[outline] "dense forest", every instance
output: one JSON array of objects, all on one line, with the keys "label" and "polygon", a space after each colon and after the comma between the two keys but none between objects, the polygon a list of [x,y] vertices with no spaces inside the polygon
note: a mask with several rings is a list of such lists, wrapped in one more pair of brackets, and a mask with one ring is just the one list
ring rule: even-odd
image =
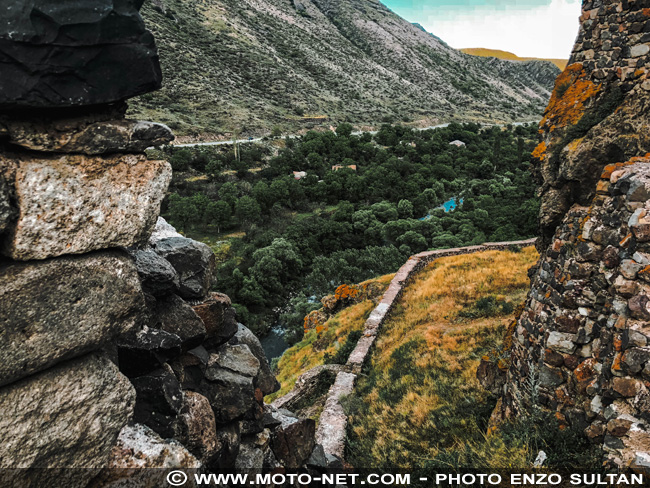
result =
[{"label": "dense forest", "polygon": [[[241,318],[261,336],[278,320],[287,328],[287,341],[294,342],[302,337],[302,318],[310,311],[320,307],[319,298],[333,291],[340,283],[355,283],[397,270],[410,255],[424,250],[534,237],[539,204],[529,172],[530,156],[536,140],[536,126],[482,127],[476,124],[452,124],[445,128],[421,131],[387,124],[374,134],[354,135],[349,124],[327,132],[310,132],[297,139],[270,140],[261,144],[221,147],[165,148],[176,174],[164,207],[165,217],[188,235],[209,241],[220,255],[217,289],[231,296]],[[447,212],[451,199],[458,207]]]}]

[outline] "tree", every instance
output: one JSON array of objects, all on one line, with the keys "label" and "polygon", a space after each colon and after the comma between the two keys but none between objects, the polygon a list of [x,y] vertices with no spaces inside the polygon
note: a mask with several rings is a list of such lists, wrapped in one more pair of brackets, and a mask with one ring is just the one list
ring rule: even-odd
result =
[{"label": "tree", "polygon": [[285,238],[276,238],[269,246],[256,250],[252,256],[254,264],[249,270],[250,282],[248,286],[252,294],[260,294],[267,303],[272,296],[283,296],[288,292],[291,282],[299,277],[304,264],[294,245]]},{"label": "tree", "polygon": [[261,214],[261,210],[259,204],[252,198],[248,196],[244,196],[238,200],[235,206],[235,216],[241,225],[248,226],[259,221]]},{"label": "tree", "polygon": [[230,205],[226,202],[222,200],[209,202],[206,212],[207,220],[217,226],[217,233],[220,233],[222,227],[227,225],[229,223],[232,213]]},{"label": "tree", "polygon": [[183,171],[187,170],[192,159],[192,152],[188,149],[175,150],[169,161],[174,171]]},{"label": "tree", "polygon": [[191,199],[192,204],[196,207],[196,221],[201,222],[204,230],[208,223],[207,214],[207,210],[208,206],[211,202],[209,198],[205,195],[200,192],[193,195]]},{"label": "tree", "polygon": [[198,210],[190,198],[182,197],[175,193],[169,196],[168,213],[170,218],[175,225],[183,230],[186,230],[192,222],[197,222],[199,215]]},{"label": "tree", "polygon": [[336,128],[336,132],[339,137],[350,137],[352,133],[353,129],[353,125],[346,123],[342,123],[344,124],[341,124]]},{"label": "tree", "polygon": [[417,253],[423,251],[427,249],[427,241],[425,237],[414,231],[407,231],[402,235],[397,238],[397,244],[399,244],[401,249],[403,245],[407,245],[411,253]]},{"label": "tree", "polygon": [[383,201],[372,205],[371,208],[373,212],[378,219],[383,222],[387,222],[398,219],[398,212],[394,205],[387,201]]},{"label": "tree", "polygon": [[236,202],[237,202],[238,194],[239,193],[236,187],[233,183],[227,182],[222,185],[218,192],[218,195],[221,200],[225,201],[233,208]]},{"label": "tree", "polygon": [[398,213],[400,218],[403,219],[413,218],[414,206],[409,200],[404,199],[399,201],[398,206]]}]

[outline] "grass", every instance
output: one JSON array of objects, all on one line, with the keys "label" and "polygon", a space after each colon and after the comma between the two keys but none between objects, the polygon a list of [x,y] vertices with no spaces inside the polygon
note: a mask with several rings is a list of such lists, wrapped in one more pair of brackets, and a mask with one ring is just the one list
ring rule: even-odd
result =
[{"label": "grass", "polygon": [[190,238],[208,245],[215,254],[217,264],[226,260],[232,244],[233,240],[243,238],[246,233],[224,233],[218,234],[207,231],[190,230],[183,234]]},{"label": "grass", "polygon": [[[479,385],[475,373],[481,357],[485,352],[500,346],[506,325],[513,317],[510,308],[496,307],[497,303],[510,303],[516,306],[524,301],[529,285],[527,271],[539,257],[533,248],[525,248],[522,252],[496,251],[440,259],[424,269],[408,287],[381,333],[366,377],[361,378],[358,384],[358,397],[349,399],[348,461],[358,468],[389,468],[456,467],[469,460],[469,467],[489,467],[493,469],[527,467],[532,454],[524,443],[515,442],[508,444],[498,436],[486,437],[487,423],[497,400]],[[490,310],[493,304],[497,312],[468,314],[467,310]]]},{"label": "grass", "polygon": [[[332,317],[326,322],[321,330],[311,330],[305,334],[303,340],[287,350],[278,363],[276,376],[281,385],[281,390],[265,398],[269,403],[291,391],[298,377],[314,367],[325,364],[333,358],[341,359],[342,353],[338,352],[351,348],[348,338],[356,332],[362,331],[366,320],[376,305],[375,300],[369,299],[345,308]],[[381,296],[389,284],[395,274],[390,274],[365,282],[378,287]]]}]

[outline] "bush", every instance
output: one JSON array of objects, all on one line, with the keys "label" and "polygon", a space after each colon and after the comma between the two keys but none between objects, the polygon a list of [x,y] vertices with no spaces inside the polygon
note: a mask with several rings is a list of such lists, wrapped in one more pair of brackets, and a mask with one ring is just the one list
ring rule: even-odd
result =
[{"label": "bush", "polygon": [[472,304],[466,307],[458,313],[459,317],[472,319],[493,317],[511,314],[514,310],[513,304],[504,300],[498,299],[493,296],[489,296],[485,297],[482,297]]},{"label": "bush", "polygon": [[344,344],[340,346],[334,355],[326,353],[324,357],[324,364],[346,364],[348,359],[350,355],[353,351],[362,335],[362,331],[352,331],[348,336]]}]

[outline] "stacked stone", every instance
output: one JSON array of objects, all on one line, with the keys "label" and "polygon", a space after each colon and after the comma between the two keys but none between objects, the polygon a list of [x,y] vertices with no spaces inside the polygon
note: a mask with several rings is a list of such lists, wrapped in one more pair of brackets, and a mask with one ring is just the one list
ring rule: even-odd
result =
[{"label": "stacked stone", "polygon": [[[129,1],[113,6],[89,2],[75,11],[54,2],[35,1],[23,6],[16,2],[4,14],[0,33],[0,108],[0,233],[0,417],[0,468],[99,468],[104,465],[121,429],[130,420],[136,399],[133,387],[101,350],[106,343],[136,326],[143,318],[145,305],[135,265],[126,253],[117,249],[140,241],[151,233],[172,171],[165,161],[149,161],[142,152],[147,146],[169,142],[173,137],[165,126],[126,120],[120,99],[134,94],[131,75],[141,80],[135,91],[161,83],[154,46],[136,10]],[[91,70],[88,54],[112,68],[124,69],[123,62],[138,62],[143,71],[128,72],[110,93],[94,89],[94,82],[111,83],[108,75]],[[121,33],[126,42],[105,50],[100,39],[109,30]],[[83,485],[89,474],[67,470],[59,475],[72,484]],[[28,472],[35,485],[53,473]],[[49,15],[48,24],[29,21]],[[24,476],[25,472],[4,472],[5,476]],[[109,23],[113,29],[101,29]]]},{"label": "stacked stone", "polygon": [[262,397],[278,388],[257,338],[237,322],[228,297],[211,293],[215,257],[208,246],[183,237],[157,216],[172,175],[168,162],[148,160],[143,150],[170,142],[174,137],[164,125],[125,119],[125,99],[161,86],[156,48],[140,17],[138,0],[52,1],[15,2],[6,13],[6,22],[0,29],[0,219],[0,468],[92,468],[96,471],[3,471],[8,485],[18,487],[17,477],[26,477],[33,486],[51,485],[56,477],[63,486],[84,486],[103,469],[93,484],[104,486],[134,474],[129,468],[145,467],[228,468],[298,468],[313,451],[314,423],[264,406]]},{"label": "stacked stone", "polygon": [[594,79],[611,81],[618,80],[629,83],[642,77],[646,90],[650,89],[650,81],[646,81],[646,68],[648,64],[650,51],[650,31],[647,24],[650,13],[650,4],[642,1],[628,2],[595,0],[583,2],[581,21],[581,29],[571,56],[571,63],[582,63],[585,69]]},{"label": "stacked stone", "polygon": [[646,215],[650,207],[650,159],[644,156],[650,152],[649,117],[650,75],[647,69],[650,49],[650,4],[644,1],[627,2],[609,0],[583,2],[580,31],[569,65],[558,81],[541,125],[542,141],[533,155],[540,159],[533,169],[541,185],[540,239],[537,244],[542,258],[531,274],[532,283],[527,302],[513,330],[509,365],[504,379],[502,367],[483,363],[478,375],[486,387],[502,394],[493,418],[494,423],[522,412],[534,402],[555,411],[561,423],[583,428],[588,437],[603,445],[611,462],[621,467],[650,469],[650,364],[650,308],[650,282],[647,278],[650,262],[650,221]]},{"label": "stacked stone", "polygon": [[[260,343],[253,333],[237,321],[229,297],[218,293],[210,293],[215,256],[208,246],[182,236],[161,217],[147,245],[128,250],[134,259],[141,280],[148,311],[147,319],[117,339],[117,356],[120,369],[131,380],[137,394],[133,421],[149,428],[165,439],[174,439],[186,447],[207,470],[242,469],[268,470],[283,467],[295,469],[303,465],[314,447],[314,422],[264,405],[263,397],[278,390],[279,384],[272,373]],[[114,468],[129,466],[131,456],[123,460],[124,448],[134,436],[131,428],[124,433],[125,440],[116,446],[110,465]]]},{"label": "stacked stone", "polygon": [[555,411],[562,424],[581,427],[592,441],[602,444],[611,461],[620,467],[650,468],[650,156],[607,166],[601,177],[596,196],[589,208],[575,205],[565,217],[540,262],[540,267],[534,278],[526,307],[518,322],[503,401],[495,414],[508,417],[535,402]]},{"label": "stacked stone", "polygon": [[598,178],[606,164],[625,161],[650,151],[648,98],[650,94],[650,3],[643,1],[596,0],[583,2],[579,34],[567,68],[557,79],[554,92],[541,124],[542,142],[534,153],[541,161],[535,165],[534,173],[541,187],[542,209],[540,217],[541,237],[539,248],[541,252],[548,246],[557,226],[574,203],[587,207],[594,196]]}]

